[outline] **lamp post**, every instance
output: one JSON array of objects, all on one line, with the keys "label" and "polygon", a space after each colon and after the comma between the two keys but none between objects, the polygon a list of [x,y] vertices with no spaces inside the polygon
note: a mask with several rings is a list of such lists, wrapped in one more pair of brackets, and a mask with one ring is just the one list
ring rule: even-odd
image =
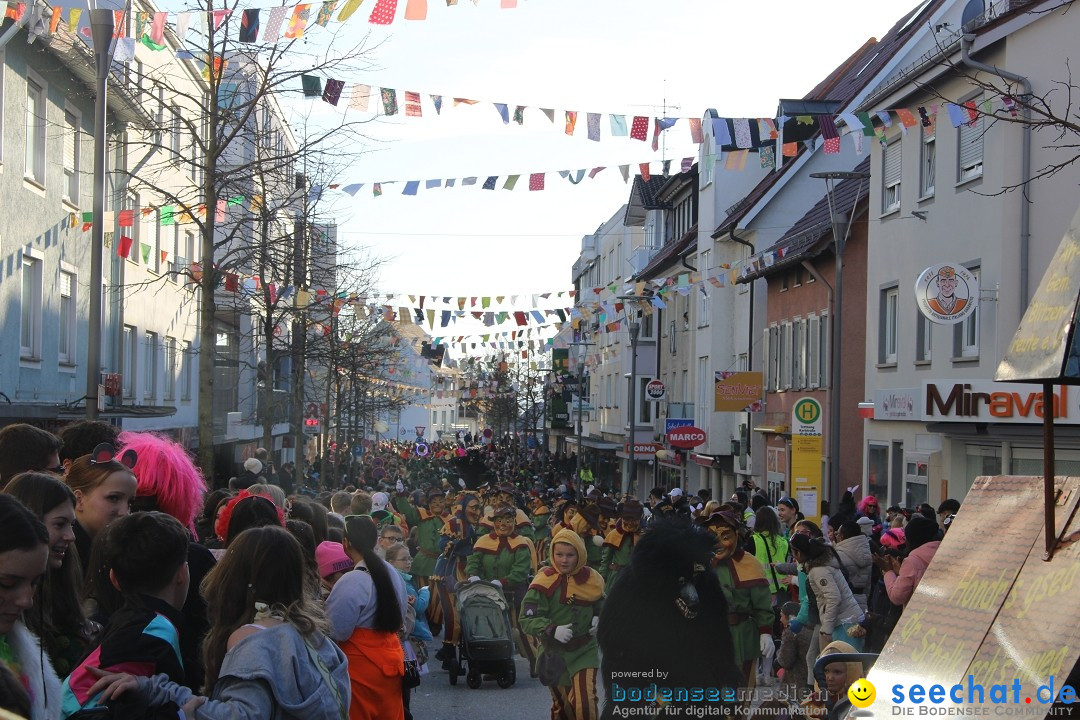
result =
[{"label": "lamp post", "polygon": [[583,437],[583,423],[582,419],[583,407],[584,369],[587,348],[594,344],[580,341],[569,344],[576,348],[578,409],[577,414],[577,451],[575,477],[575,482],[580,482],[582,469],[583,451],[582,441]]},{"label": "lamp post", "polygon": [[98,416],[99,389],[101,366],[102,289],[103,273],[105,171],[107,143],[106,130],[108,76],[111,63],[110,45],[114,35],[114,15],[112,10],[102,9],[92,9],[89,13],[96,68],[96,92],[94,110],[94,129],[92,221],[89,316],[86,369],[86,419],[95,421]]},{"label": "lamp post", "polygon": [[[631,361],[630,384],[628,396],[629,443],[630,471],[623,477],[621,490],[624,497],[629,491],[630,485],[636,478],[636,395],[637,379],[636,375],[637,359],[637,346],[640,330],[640,323],[635,315],[630,315],[628,328],[631,350]],[[648,298],[641,297],[634,295],[626,295],[615,298],[624,304],[624,312],[633,305],[648,302]]]},{"label": "lamp post", "polygon": [[830,413],[829,428],[830,437],[829,490],[828,494],[830,515],[836,512],[839,505],[841,484],[839,464],[840,450],[840,435],[838,426],[841,409],[840,397],[841,387],[841,377],[840,358],[842,350],[842,256],[857,204],[853,202],[850,218],[844,219],[838,215],[835,195],[836,183],[848,180],[859,180],[860,184],[854,196],[857,200],[861,193],[862,182],[870,179],[870,173],[857,172],[831,171],[810,174],[811,178],[824,179],[826,183],[826,196],[829,208],[834,244],[835,273],[833,282],[830,363],[831,374],[829,396]]}]

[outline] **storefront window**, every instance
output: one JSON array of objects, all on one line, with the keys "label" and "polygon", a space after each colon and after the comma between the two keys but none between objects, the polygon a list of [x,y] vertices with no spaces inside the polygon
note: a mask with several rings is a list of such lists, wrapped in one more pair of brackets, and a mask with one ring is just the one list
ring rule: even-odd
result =
[{"label": "storefront window", "polygon": [[[1043,457],[1041,449],[1027,448],[1013,448],[1010,474],[1017,475],[1028,475],[1043,476]],[[1062,476],[1075,476],[1080,475],[1080,451],[1057,449],[1055,453],[1055,474]]]},{"label": "storefront window", "polygon": [[928,496],[928,459],[921,457],[907,457],[905,464],[904,507],[915,509],[921,504],[927,502]]},{"label": "storefront window", "polygon": [[968,489],[976,477],[1001,475],[1003,470],[1001,451],[1000,446],[968,445],[966,451],[966,481]]},{"label": "storefront window", "polygon": [[786,448],[770,447],[767,450],[767,490],[770,498],[774,501],[787,494],[787,455]]},{"label": "storefront window", "polygon": [[868,446],[867,474],[868,488],[868,494],[873,495],[878,499],[879,503],[885,503],[888,496],[888,471],[889,465],[888,446],[871,442]]}]

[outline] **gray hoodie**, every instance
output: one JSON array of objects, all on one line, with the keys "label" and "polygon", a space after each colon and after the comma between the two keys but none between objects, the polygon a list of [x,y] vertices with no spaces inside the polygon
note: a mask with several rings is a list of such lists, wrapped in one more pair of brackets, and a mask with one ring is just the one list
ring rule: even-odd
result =
[{"label": "gray hoodie", "polygon": [[867,595],[871,581],[872,557],[869,538],[865,535],[860,534],[853,537],[842,540],[834,546],[846,572],[853,593],[862,610],[866,611]]},{"label": "gray hoodie", "polygon": [[[292,624],[284,623],[254,633],[241,641],[226,654],[211,699],[195,711],[194,720],[311,720],[343,720],[347,718],[350,700],[350,680],[345,656],[335,643],[325,636],[315,635],[309,639],[310,646]],[[170,700],[181,706],[193,696],[190,690],[169,681],[164,674],[138,680],[139,693],[154,707]],[[328,685],[323,673],[333,685]]]}]

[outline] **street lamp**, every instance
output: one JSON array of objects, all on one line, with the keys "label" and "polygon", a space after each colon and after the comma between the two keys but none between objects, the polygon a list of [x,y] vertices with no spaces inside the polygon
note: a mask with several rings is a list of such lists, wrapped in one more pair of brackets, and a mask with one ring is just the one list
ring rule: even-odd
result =
[{"label": "street lamp", "polygon": [[114,15],[111,9],[91,9],[89,13],[96,68],[96,90],[94,110],[94,135],[92,221],[89,318],[86,370],[86,419],[97,420],[101,364],[102,289],[103,271],[105,169],[107,144],[106,129],[108,76],[111,63],[110,45],[114,34]]},{"label": "street lamp", "polygon": [[580,482],[581,478],[583,451],[582,441],[583,437],[583,423],[582,419],[583,405],[584,369],[587,350],[593,343],[580,341],[569,344],[575,348],[577,368],[577,392],[578,400],[577,423],[577,454],[576,461],[575,482]]},{"label": "street lamp", "polygon": [[630,484],[636,477],[636,394],[637,378],[636,374],[637,358],[637,346],[640,330],[640,323],[635,315],[628,314],[626,310],[632,308],[636,314],[637,309],[634,305],[649,302],[648,298],[632,295],[626,295],[615,298],[624,304],[624,318],[629,317],[628,329],[631,348],[631,361],[630,384],[628,402],[630,471],[622,477],[622,495],[624,496],[629,492]]},{"label": "street lamp", "polygon": [[[835,274],[834,274],[831,312],[833,325],[831,336],[830,363],[831,375],[829,396],[830,406],[830,421],[829,506],[830,516],[839,508],[841,483],[839,466],[840,448],[840,435],[838,426],[841,409],[840,399],[841,383],[840,359],[842,348],[842,256],[862,189],[862,183],[871,177],[869,173],[861,172],[829,171],[809,174],[811,178],[824,179],[826,183],[826,196],[829,208],[834,245]],[[859,180],[859,185],[855,194],[850,217],[846,221],[838,216],[835,193],[837,183],[848,180]]]}]

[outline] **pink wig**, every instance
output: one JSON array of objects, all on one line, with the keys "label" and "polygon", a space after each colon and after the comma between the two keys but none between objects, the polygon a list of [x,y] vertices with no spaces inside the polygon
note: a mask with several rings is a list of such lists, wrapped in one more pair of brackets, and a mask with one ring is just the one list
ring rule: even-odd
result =
[{"label": "pink wig", "polygon": [[867,505],[873,504],[878,506],[878,513],[880,516],[880,505],[878,502],[876,497],[872,495],[867,495],[858,502],[857,508],[859,512],[865,515]]},{"label": "pink wig", "polygon": [[172,516],[194,532],[194,519],[202,507],[203,497],[207,490],[205,480],[189,454],[182,446],[163,436],[154,433],[125,431],[120,434],[118,441],[123,449],[132,449],[137,453],[138,459],[133,471],[137,479],[137,497],[154,496],[160,510]]}]

